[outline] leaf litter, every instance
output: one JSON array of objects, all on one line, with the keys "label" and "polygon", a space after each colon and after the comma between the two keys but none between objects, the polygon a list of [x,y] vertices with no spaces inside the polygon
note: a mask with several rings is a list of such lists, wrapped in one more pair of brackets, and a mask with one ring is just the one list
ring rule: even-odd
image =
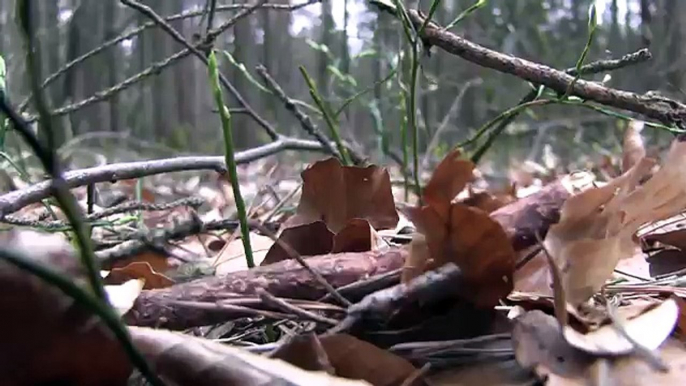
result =
[{"label": "leaf litter", "polygon": [[[298,384],[365,384],[378,385],[423,384],[462,384],[469,379],[487,379],[486,374],[500,372],[499,385],[531,381],[527,368],[546,384],[584,384],[612,379],[623,384],[673,384],[680,378],[685,349],[676,342],[683,337],[684,293],[677,290],[679,276],[667,279],[616,274],[625,259],[640,262],[639,243],[660,243],[680,249],[680,227],[669,238],[647,228],[671,218],[678,218],[686,206],[686,177],[680,169],[686,159],[686,144],[675,140],[663,163],[647,157],[639,132],[633,128],[627,129],[620,175],[591,187],[587,174],[562,175],[548,184],[523,194],[514,184],[503,190],[474,191],[480,177],[472,163],[453,150],[436,168],[422,192],[421,203],[411,206],[396,203],[386,168],[342,166],[335,158],[316,162],[302,173],[302,194],[293,216],[280,216],[277,243],[257,229],[250,234],[263,267],[285,267],[292,256],[283,250],[284,243],[322,272],[327,272],[324,279],[339,284],[336,274],[349,275],[336,290],[345,298],[348,284],[363,283],[349,309],[311,298],[301,291],[288,298],[272,294],[282,302],[269,303],[249,289],[299,285],[318,293],[321,284],[306,272],[248,269],[243,263],[242,243],[228,232],[201,231],[178,238],[173,251],[160,245],[109,265],[106,280],[113,305],[127,315],[151,312],[156,305],[172,309],[182,327],[185,315],[212,313],[212,325],[223,319],[221,335],[194,324],[197,337],[146,327],[128,327],[134,341],[163,377],[177,384],[240,384],[278,380]],[[21,292],[21,302],[5,295],[2,307],[10,314],[19,316],[22,323],[4,322],[8,341],[33,334],[49,344],[31,346],[25,338],[15,344],[27,347],[25,354],[8,359],[7,364],[33,366],[40,361],[43,371],[14,373],[34,382],[58,373],[83,384],[128,377],[131,368],[118,345],[97,323],[83,324],[91,311],[82,309],[80,320],[70,310],[79,305],[55,291],[43,290],[34,279],[14,273],[3,276],[2,286],[24,285],[32,290]],[[75,277],[82,275],[69,245],[55,247],[62,236],[55,234],[38,242],[23,229],[3,238],[1,242]],[[421,338],[423,321],[412,320],[406,330],[393,330],[390,322],[418,308],[411,302],[420,302],[422,318],[449,317],[451,309],[460,308],[459,319],[467,320],[483,309],[493,315],[468,328],[454,320],[443,324],[460,338],[446,337],[441,344]],[[253,195],[264,201],[255,205],[251,220],[258,223],[274,216],[258,188]],[[551,260],[546,263],[541,252],[529,263],[517,263],[541,247],[523,234],[539,235]],[[173,259],[202,267],[208,264],[214,268],[179,277],[174,271],[181,268]],[[77,342],[78,354],[72,362],[56,361],[68,341]],[[409,245],[399,245],[396,234],[409,226],[416,228]],[[204,212],[178,211],[180,219],[202,218],[218,208],[204,208]],[[310,311],[341,324],[332,329],[307,316]],[[493,348],[489,337],[502,333],[510,344]],[[165,227],[165,215],[142,222],[149,227]],[[55,306],[43,309],[51,316],[38,317],[34,305],[48,302]],[[46,329],[38,322],[68,320],[68,325]],[[143,199],[155,203],[155,189],[147,189]],[[232,284],[230,293],[213,286],[223,281]],[[559,206],[538,204],[555,195]],[[670,368],[667,373],[656,370],[656,360]],[[390,350],[405,344],[413,345],[413,351]],[[365,315],[353,324],[345,324],[351,315]],[[559,277],[551,281],[551,266],[559,269]],[[555,183],[565,187],[559,193],[550,194]],[[212,295],[200,300],[197,288]],[[29,239],[41,248],[25,248]],[[566,317],[553,317],[564,307]],[[179,256],[184,247],[193,253]],[[401,215],[410,221],[400,226]]]}]

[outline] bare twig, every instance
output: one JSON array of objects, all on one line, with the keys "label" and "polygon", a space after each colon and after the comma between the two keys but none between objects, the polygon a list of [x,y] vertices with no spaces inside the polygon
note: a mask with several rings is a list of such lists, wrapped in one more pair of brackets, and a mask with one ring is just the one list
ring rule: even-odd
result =
[{"label": "bare twig", "polygon": [[301,308],[295,305],[278,298],[271,294],[263,288],[258,288],[256,292],[264,303],[299,316],[306,319],[330,325],[336,325],[339,321],[325,317]]},{"label": "bare twig", "polygon": [[[178,157],[174,158],[113,164],[91,168],[71,171],[64,173],[64,183],[69,188],[73,188],[99,182],[116,181],[172,172],[196,170],[214,170],[222,174],[226,169],[223,156],[199,156],[195,157]],[[236,164],[244,164],[286,150],[299,150],[322,151],[322,147],[318,142],[283,137],[276,141],[259,147],[236,153]],[[25,206],[51,196],[50,179],[30,186],[26,188],[8,193],[0,196],[0,217],[18,210]]]},{"label": "bare twig", "polygon": [[[686,105],[674,100],[638,94],[606,87],[596,82],[580,80],[574,81],[574,76],[547,66],[492,50],[460,37],[442,28],[433,22],[429,22],[421,36],[425,44],[438,47],[448,52],[478,65],[516,76],[522,79],[545,86],[561,94],[566,93],[569,86],[573,84],[569,94],[616,108],[631,111],[659,121],[668,125],[675,124],[681,128],[686,127]],[[421,26],[426,19],[416,10],[409,10],[408,14],[415,26]]]},{"label": "bare twig", "polygon": [[[194,208],[198,208],[205,201],[196,197],[188,197],[168,203],[158,204],[143,202],[128,202],[94,213],[90,212],[84,219],[89,222],[99,220],[112,215],[136,210],[151,211],[162,211],[167,210],[181,206],[188,206]],[[53,230],[66,228],[71,226],[67,222],[61,221],[45,221],[38,219],[27,219],[8,215],[0,218],[0,222],[6,223],[17,226],[23,226],[36,227]],[[88,187],[94,186],[91,183]]]},{"label": "bare twig", "polygon": [[[209,62],[205,52],[200,50],[210,45],[219,34],[228,27],[221,26],[207,34],[199,47],[193,45],[189,42],[177,31],[149,7],[134,0],[119,0],[124,4],[138,11],[151,19],[156,23],[175,40],[181,44],[202,62],[207,67]],[[275,129],[251,107],[248,103],[229,81],[227,78],[220,73],[219,80],[223,86],[230,92],[242,108],[265,130],[272,140],[276,140],[279,136]],[[260,7],[267,0],[257,0],[251,9],[253,11]]]}]

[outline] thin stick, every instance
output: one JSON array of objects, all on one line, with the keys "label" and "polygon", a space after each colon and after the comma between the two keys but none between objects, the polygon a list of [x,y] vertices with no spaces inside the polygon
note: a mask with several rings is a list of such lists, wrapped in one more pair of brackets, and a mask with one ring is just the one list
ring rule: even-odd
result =
[{"label": "thin stick", "polygon": [[339,321],[325,317],[301,308],[276,297],[264,289],[263,288],[259,288],[255,291],[264,303],[297,315],[307,319],[333,326],[337,324]]}]

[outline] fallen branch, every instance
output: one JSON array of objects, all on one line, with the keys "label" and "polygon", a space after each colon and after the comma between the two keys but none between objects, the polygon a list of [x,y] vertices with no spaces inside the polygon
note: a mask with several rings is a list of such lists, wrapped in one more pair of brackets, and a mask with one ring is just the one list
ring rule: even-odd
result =
[{"label": "fallen branch", "polygon": [[[226,170],[223,156],[189,156],[155,160],[119,163],[71,171],[64,173],[64,183],[69,189],[96,183],[138,178],[153,175],[174,172],[198,170],[213,170],[223,174]],[[281,137],[276,141],[259,147],[236,153],[235,157],[237,164],[244,164],[275,154],[284,150],[298,150],[323,151],[322,146],[318,142],[285,137]],[[35,184],[23,189],[11,192],[0,196],[0,217],[16,211],[27,205],[38,202],[50,196],[51,180],[47,180]]]},{"label": "fallen branch", "polygon": [[[235,297],[235,294],[256,295],[260,287],[276,297],[296,299],[315,300],[327,294],[327,290],[296,260],[285,260],[277,263],[234,273],[224,277],[210,277],[179,284],[164,289],[143,291],[136,301],[134,306],[125,317],[127,324],[143,326],[156,326],[174,329],[183,329],[192,326],[212,324],[227,319],[214,313],[199,309],[192,309],[175,307],[174,303],[179,301],[218,302],[226,298]],[[406,253],[403,249],[393,249],[384,252],[344,253],[316,256],[305,258],[310,267],[319,272],[333,287],[340,287],[355,282],[361,278],[383,273],[400,268],[404,261]]]}]

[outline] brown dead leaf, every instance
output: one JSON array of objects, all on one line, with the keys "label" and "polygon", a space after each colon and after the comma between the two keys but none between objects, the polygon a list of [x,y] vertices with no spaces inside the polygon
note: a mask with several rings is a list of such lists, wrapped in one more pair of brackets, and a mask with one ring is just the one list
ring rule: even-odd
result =
[{"label": "brown dead leaf", "polygon": [[473,193],[467,198],[459,202],[469,206],[475,207],[484,211],[490,213],[506,205],[516,201],[516,197],[514,195],[504,194],[492,194],[488,192],[479,192],[477,193]]},{"label": "brown dead leaf", "polygon": [[626,172],[630,169],[642,159],[646,156],[646,151],[643,140],[639,130],[642,125],[635,121],[629,123],[624,135],[623,144],[622,172]]},{"label": "brown dead leaf", "polygon": [[[323,221],[316,221],[309,223],[284,229],[278,239],[290,247],[301,256],[309,256],[326,254],[331,252],[334,244],[334,235],[329,229]],[[271,247],[260,265],[269,265],[281,261],[291,259],[290,255],[286,251],[279,243],[274,243]]]},{"label": "brown dead leaf", "polygon": [[323,385],[332,386],[371,386],[367,382],[340,378],[321,372],[305,371],[282,360],[270,358],[211,340],[170,331],[130,326],[129,332],[135,345],[152,365],[158,374],[172,384],[179,385],[212,386],[220,385],[229,386],[283,384],[298,386]]},{"label": "brown dead leaf", "polygon": [[304,370],[313,371],[323,371],[329,374],[335,374],[335,370],[329,361],[327,354],[318,337],[313,333],[297,335],[292,337],[285,343],[279,346],[269,357],[283,360]]},{"label": "brown dead leaf", "polygon": [[133,279],[143,279],[145,284],[143,288],[146,289],[152,289],[169,287],[174,284],[173,280],[161,273],[155,271],[149,263],[143,261],[131,263],[125,267],[119,268],[113,268],[105,280],[105,283],[110,284],[120,284]]},{"label": "brown dead leaf", "polygon": [[[508,237],[501,225],[483,211],[458,203],[453,203],[448,207],[447,222],[443,221],[443,216],[438,215],[432,207],[412,208],[408,214],[418,229],[425,237],[432,261],[426,264],[426,270],[438,268],[448,262],[453,262],[461,268],[470,287],[469,293],[462,294],[480,306],[491,307],[512,290],[515,253]],[[412,279],[406,271],[407,280]],[[416,267],[419,262],[412,262]]]},{"label": "brown dead leaf", "polygon": [[463,190],[467,184],[474,178],[473,173],[475,165],[469,160],[462,158],[459,150],[455,149],[446,155],[446,157],[439,163],[434,171],[430,180],[422,192],[422,197],[426,205],[433,208],[439,216],[447,215],[449,208],[451,202],[459,192]]},{"label": "brown dead leaf", "polygon": [[514,360],[499,360],[495,361],[477,361],[473,364],[466,366],[457,366],[439,370],[436,373],[429,376],[430,384],[436,386],[527,386],[535,384],[535,379],[530,372],[524,369]]},{"label": "brown dead leaf", "polygon": [[[0,371],[3,385],[35,385],[64,384],[94,386],[98,385],[115,386],[124,385],[132,371],[131,364],[122,347],[102,321],[89,310],[65,295],[61,291],[30,274],[15,267],[3,259],[0,263],[0,310],[5,317],[0,318]],[[71,261],[78,265],[78,258],[68,242],[63,239],[61,247],[48,238],[49,243],[42,245],[43,237],[35,237],[31,246],[4,239],[0,242],[0,247],[21,254],[26,258],[49,269],[69,275],[70,279],[82,282],[85,277],[69,273],[71,268],[50,264],[50,261]],[[61,257],[56,256],[58,249],[65,254]]]},{"label": "brown dead leaf", "polygon": [[316,162],[302,173],[303,185],[301,198],[296,214],[287,221],[286,227],[301,225],[317,221],[322,221],[335,233],[343,229],[350,219],[359,218],[368,220],[375,230],[394,228],[399,219],[395,207],[391,189],[390,177],[386,169],[376,166],[361,167],[351,166],[342,166],[336,158],[330,158],[326,160]]},{"label": "brown dead leaf", "polygon": [[631,170],[603,186],[586,190],[568,199],[561,208],[560,222],[551,227],[543,244],[554,258],[563,275],[563,287],[569,303],[577,305],[586,300],[599,290],[612,273],[621,257],[632,257],[634,248],[632,236],[641,224],[635,218],[649,219],[644,212],[639,212],[628,218],[626,208],[622,203],[642,188],[637,187],[638,182],[652,167],[655,161],[643,158]]},{"label": "brown dead leaf", "polygon": [[339,231],[333,238],[333,247],[330,253],[355,252],[363,252],[378,249],[387,244],[376,231],[367,220],[361,219],[351,219],[344,228]]},{"label": "brown dead leaf", "polygon": [[[384,386],[399,385],[416,371],[415,367],[408,361],[388,351],[382,349],[372,344],[358,339],[345,333],[319,337],[321,342],[328,356],[330,362],[338,376],[351,379],[362,379],[376,386]],[[411,384],[417,386],[424,385],[424,381],[418,380]]]},{"label": "brown dead leaf", "polygon": [[[677,303],[673,299],[669,299],[655,307],[651,307],[641,314],[623,321],[623,329],[636,342],[649,350],[656,350],[671,334],[677,321],[679,312]],[[583,334],[578,332],[570,326],[565,326],[563,330],[566,341],[571,345],[579,349],[594,355],[622,355],[631,353],[634,349],[634,345],[615,329],[614,325],[605,325],[596,330]]]}]

